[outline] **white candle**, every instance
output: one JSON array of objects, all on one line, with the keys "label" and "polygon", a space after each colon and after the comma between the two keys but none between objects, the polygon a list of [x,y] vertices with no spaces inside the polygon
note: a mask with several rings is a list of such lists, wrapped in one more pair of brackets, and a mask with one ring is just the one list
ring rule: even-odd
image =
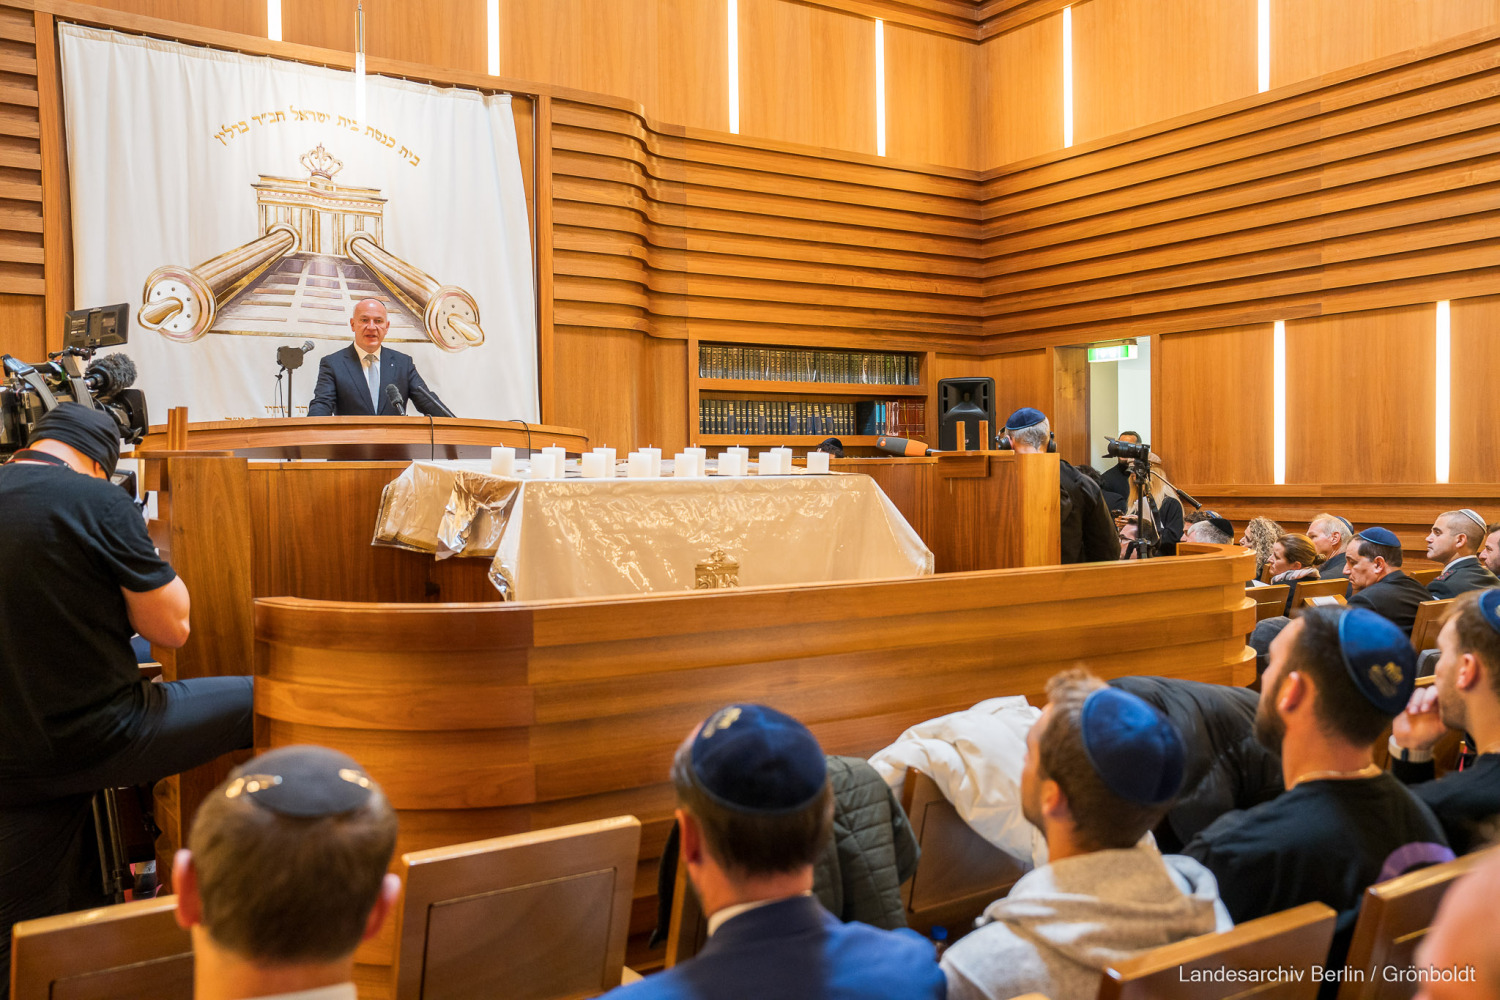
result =
[{"label": "white candle", "polygon": [[627,477],[631,479],[642,479],[651,477],[651,457],[640,452],[634,452],[627,457]]},{"label": "white candle", "polygon": [[530,478],[534,480],[550,479],[555,477],[553,470],[553,456],[544,452],[534,452],[531,458],[530,471]]},{"label": "white candle", "polygon": [[827,474],[830,470],[830,453],[819,451],[813,451],[806,454],[806,468],[808,473],[815,474]]},{"label": "white candle", "polygon": [[706,475],[706,464],[707,456],[706,449],[699,447],[687,447],[684,452],[691,462],[693,467],[692,475],[700,477]]},{"label": "white candle", "polygon": [[640,454],[645,455],[650,463],[650,470],[649,475],[654,478],[661,477],[661,452],[660,448],[648,447],[640,449]]},{"label": "white candle", "polygon": [[674,478],[688,478],[694,475],[694,465],[691,457],[683,453],[677,453],[673,459],[674,466],[673,471]]},{"label": "white candle", "polygon": [[731,451],[722,452],[718,460],[718,474],[726,476],[738,476],[746,474],[740,465],[740,456]]},{"label": "white candle", "polygon": [[582,454],[580,458],[580,470],[583,478],[592,479],[604,478],[605,456],[596,452]]},{"label": "white candle", "polygon": [[502,477],[513,478],[515,474],[515,449],[510,447],[492,447],[491,452],[491,474]]},{"label": "white candle", "polygon": [[614,478],[616,474],[617,455],[615,448],[597,447],[592,452],[601,456],[603,465],[602,478]]},{"label": "white candle", "polygon": [[758,459],[758,475],[766,476],[778,474],[779,466],[779,454],[774,450],[762,451]]},{"label": "white candle", "polygon": [[793,470],[792,459],[792,450],[788,447],[781,447],[774,450],[777,452],[777,473],[780,475],[791,475]]}]

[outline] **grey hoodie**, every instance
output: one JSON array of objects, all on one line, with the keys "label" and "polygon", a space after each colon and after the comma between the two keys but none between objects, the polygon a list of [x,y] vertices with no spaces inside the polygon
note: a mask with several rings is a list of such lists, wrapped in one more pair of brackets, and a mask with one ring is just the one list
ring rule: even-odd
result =
[{"label": "grey hoodie", "polygon": [[1219,898],[1215,877],[1196,861],[1178,855],[1161,856],[1153,846],[1081,854],[1034,870],[1018,880],[1009,893],[986,908],[982,926],[953,945],[940,960],[948,981],[948,1000],[1000,1000],[1036,991],[1054,1000],[1090,1000],[1097,996],[1103,970],[1148,949],[1233,926]]}]

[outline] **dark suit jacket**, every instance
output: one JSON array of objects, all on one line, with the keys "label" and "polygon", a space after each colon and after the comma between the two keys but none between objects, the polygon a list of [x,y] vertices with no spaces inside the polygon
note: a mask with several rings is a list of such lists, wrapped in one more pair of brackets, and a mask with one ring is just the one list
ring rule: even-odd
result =
[{"label": "dark suit jacket", "polygon": [[1427,587],[1433,599],[1450,599],[1468,591],[1484,589],[1500,586],[1500,580],[1473,556],[1448,566],[1438,577],[1428,583]]},{"label": "dark suit jacket", "polygon": [[1118,463],[1101,473],[1101,483],[1105,498],[1111,511],[1115,513],[1127,513],[1126,507],[1130,491],[1129,465],[1122,466]]},{"label": "dark suit jacket", "polygon": [[1346,558],[1344,552],[1339,552],[1319,566],[1319,579],[1329,579],[1343,577]]},{"label": "dark suit jacket", "polygon": [[610,1000],[771,1000],[943,1000],[947,982],[936,962],[933,944],[910,930],[884,931],[859,923],[841,923],[811,897],[796,896],[751,910],[725,921],[696,956],[665,971],[608,993]]},{"label": "dark suit jacket", "polygon": [[[308,416],[350,415],[389,416],[404,414],[407,401],[413,402],[421,413],[432,416],[445,416],[441,403],[422,379],[409,355],[383,347],[380,353],[381,381],[379,410],[372,408],[369,390],[358,349],[352,345],[322,357],[312,401],[308,410]],[[395,385],[402,401],[402,411],[395,412],[386,398],[387,385]]]},{"label": "dark suit jacket", "polygon": [[1061,562],[1065,564],[1084,562],[1119,561],[1119,538],[1101,488],[1088,477],[1063,460],[1059,460]]},{"label": "dark suit jacket", "polygon": [[1415,621],[1418,604],[1433,598],[1425,587],[1399,570],[1394,570],[1381,580],[1360,591],[1347,601],[1350,606],[1366,607],[1385,617],[1394,623],[1404,632],[1409,634]]}]

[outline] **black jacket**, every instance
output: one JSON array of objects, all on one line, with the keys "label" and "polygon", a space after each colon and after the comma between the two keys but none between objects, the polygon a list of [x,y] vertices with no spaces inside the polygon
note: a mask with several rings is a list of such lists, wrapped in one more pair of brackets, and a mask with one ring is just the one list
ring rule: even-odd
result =
[{"label": "black jacket", "polygon": [[1479,590],[1500,586],[1500,579],[1474,557],[1470,556],[1454,565],[1450,564],[1442,573],[1427,584],[1427,589],[1433,599],[1447,600],[1472,590]]},{"label": "black jacket", "polygon": [[1093,480],[1078,471],[1067,462],[1059,459],[1061,562],[1065,564],[1084,562],[1119,561],[1119,536],[1115,531],[1113,519],[1101,489]]},{"label": "black jacket", "polygon": [[1128,465],[1117,464],[1104,471],[1101,475],[1102,488],[1109,507],[1115,513],[1125,513],[1130,491],[1130,477]]},{"label": "black jacket", "polygon": [[1381,580],[1360,591],[1348,600],[1349,606],[1368,608],[1392,621],[1404,632],[1409,634],[1414,624],[1418,605],[1433,598],[1425,587],[1399,570],[1394,570]]},{"label": "black jacket", "polygon": [[1343,577],[1346,560],[1344,552],[1338,552],[1318,567],[1320,579],[1329,579]]},{"label": "black jacket", "polygon": [[[352,415],[375,416],[394,416],[404,412],[409,398],[421,413],[432,416],[446,416],[441,403],[424,382],[409,355],[384,347],[380,352],[381,384],[379,409],[372,408],[369,389],[357,347],[352,345],[322,357],[313,397],[308,409],[308,416]],[[395,386],[402,402],[401,411],[394,411],[387,399],[387,386]]]},{"label": "black jacket", "polygon": [[1276,797],[1284,789],[1280,757],[1262,746],[1254,737],[1253,726],[1259,695],[1247,689],[1173,678],[1132,676],[1112,679],[1110,685],[1137,695],[1167,715],[1184,739],[1187,763],[1182,789],[1173,807],[1155,832],[1162,853],[1174,853],[1225,812],[1247,809]]}]

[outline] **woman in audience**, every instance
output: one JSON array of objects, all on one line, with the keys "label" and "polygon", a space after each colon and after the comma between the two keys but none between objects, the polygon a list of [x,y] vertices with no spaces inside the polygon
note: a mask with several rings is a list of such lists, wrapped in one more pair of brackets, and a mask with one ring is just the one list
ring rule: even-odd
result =
[{"label": "woman in audience", "polygon": [[1257,560],[1255,579],[1259,580],[1272,557],[1274,544],[1284,533],[1280,525],[1266,517],[1256,517],[1251,520],[1238,543],[1255,551]]},{"label": "woman in audience", "polygon": [[1324,560],[1308,535],[1296,533],[1282,533],[1272,545],[1272,556],[1269,563],[1272,584],[1288,584],[1289,590],[1285,612],[1288,616],[1296,598],[1297,581],[1307,579],[1319,579],[1318,567]]}]

